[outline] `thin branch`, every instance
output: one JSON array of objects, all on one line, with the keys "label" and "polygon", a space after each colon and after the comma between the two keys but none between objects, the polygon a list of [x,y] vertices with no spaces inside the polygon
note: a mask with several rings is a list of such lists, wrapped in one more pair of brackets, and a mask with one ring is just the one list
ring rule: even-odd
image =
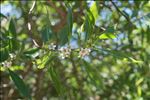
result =
[{"label": "thin branch", "polygon": [[127,21],[131,23],[130,19],[127,17],[129,16],[127,16],[119,9],[115,3],[111,0],[111,2],[115,8],[120,14],[124,16]]},{"label": "thin branch", "polygon": [[67,12],[63,10],[60,8],[56,7],[56,6],[52,1],[48,0],[47,3],[49,5],[56,10],[56,11],[60,17],[60,22],[53,26],[52,27],[53,31],[55,32],[59,32],[59,30],[61,30],[64,26],[66,23]]}]

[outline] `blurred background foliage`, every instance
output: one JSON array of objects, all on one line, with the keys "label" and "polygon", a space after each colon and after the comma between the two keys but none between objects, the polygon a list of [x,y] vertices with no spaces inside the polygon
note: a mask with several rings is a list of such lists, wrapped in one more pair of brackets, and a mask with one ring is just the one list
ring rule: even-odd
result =
[{"label": "blurred background foliage", "polygon": [[[122,1],[118,0],[110,1],[101,0],[97,1],[61,1],[43,0],[35,1],[20,0],[12,1],[14,0],[6,1],[0,1],[1,6],[0,19],[1,24],[0,37],[0,52],[1,60],[0,58],[1,74],[0,98],[3,100],[18,100],[22,99],[45,100],[150,100],[150,26],[150,1],[144,0],[139,1],[137,0]],[[67,48],[64,52],[59,50],[63,47]],[[87,50],[85,56],[81,55],[86,50]],[[80,49],[85,48],[87,49]]]}]

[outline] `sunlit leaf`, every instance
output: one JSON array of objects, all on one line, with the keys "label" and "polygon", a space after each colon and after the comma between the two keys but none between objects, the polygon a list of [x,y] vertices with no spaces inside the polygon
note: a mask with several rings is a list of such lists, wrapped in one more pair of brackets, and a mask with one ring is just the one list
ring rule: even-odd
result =
[{"label": "sunlit leaf", "polygon": [[136,86],[138,86],[142,81],[143,83],[144,79],[143,77],[141,78],[140,79],[136,81]]},{"label": "sunlit leaf", "polygon": [[92,13],[94,17],[95,20],[95,22],[98,17],[99,16],[97,7],[96,2],[97,1],[94,1],[91,6],[90,9],[90,10]]},{"label": "sunlit leaf", "polygon": [[104,31],[102,35],[99,36],[99,39],[112,39],[116,38],[115,31],[114,27],[109,27],[111,28],[108,28]]},{"label": "sunlit leaf", "polygon": [[131,57],[129,57],[129,61],[130,59],[133,63],[137,63],[142,64],[144,62],[137,60],[136,60]]},{"label": "sunlit leaf", "polygon": [[140,86],[138,86],[137,89],[138,96],[140,97],[142,93],[142,90]]},{"label": "sunlit leaf", "polygon": [[[25,68],[23,66],[19,66],[15,65],[17,66],[12,66],[9,68],[11,71],[22,70]],[[8,69],[4,66],[0,66],[0,71],[6,71]]]},{"label": "sunlit leaf", "polygon": [[112,34],[103,34],[99,36],[99,39],[113,39],[117,37],[115,35],[111,33]]}]

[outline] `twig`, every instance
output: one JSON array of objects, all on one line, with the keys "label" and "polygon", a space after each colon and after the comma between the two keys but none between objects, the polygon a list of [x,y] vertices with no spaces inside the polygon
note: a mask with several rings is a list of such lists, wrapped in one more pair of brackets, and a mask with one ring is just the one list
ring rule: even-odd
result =
[{"label": "twig", "polygon": [[117,7],[115,3],[111,0],[111,2],[115,8],[120,14],[124,16],[127,21],[131,23],[130,19],[127,17],[129,16],[127,16]]},{"label": "twig", "polygon": [[48,0],[47,3],[48,4],[55,9],[58,14],[60,17],[60,22],[55,25],[52,27],[54,32],[59,32],[59,30],[61,30],[64,26],[66,23],[66,19],[67,15],[66,11],[64,11],[61,9],[57,7],[56,6],[52,1]]}]

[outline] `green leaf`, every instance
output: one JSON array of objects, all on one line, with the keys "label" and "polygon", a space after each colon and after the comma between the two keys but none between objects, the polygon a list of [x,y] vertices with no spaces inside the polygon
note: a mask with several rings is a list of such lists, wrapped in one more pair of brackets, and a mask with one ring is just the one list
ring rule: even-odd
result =
[{"label": "green leaf", "polygon": [[19,49],[19,45],[20,45],[18,41],[17,40],[17,35],[16,30],[15,23],[13,19],[11,19],[9,25],[9,38],[10,36],[9,40],[9,44],[10,52],[13,52]]},{"label": "green leaf", "polygon": [[144,62],[142,61],[133,59],[132,57],[128,57],[128,59],[134,63],[142,64]]},{"label": "green leaf", "polygon": [[41,33],[42,38],[43,42],[46,42],[51,39],[53,34],[51,29],[49,28],[51,27],[45,26],[44,27]]},{"label": "green leaf", "polygon": [[142,91],[141,86],[137,86],[137,93],[139,97],[142,95]]},{"label": "green leaf", "polygon": [[2,48],[0,48],[0,62],[2,62],[8,59],[9,55],[9,50],[7,45],[6,47]]},{"label": "green leaf", "polygon": [[89,38],[91,34],[93,29],[92,26],[92,22],[87,14],[86,17],[84,25],[84,30],[86,34],[85,36],[85,40],[86,42]]},{"label": "green leaf", "polygon": [[7,19],[7,17],[1,13],[0,14],[0,18],[2,18],[2,17]]},{"label": "green leaf", "polygon": [[144,80],[144,78],[142,76],[140,79],[136,81],[136,86],[140,85]]},{"label": "green leaf", "polygon": [[115,32],[114,27],[110,27],[108,28],[104,31],[102,35],[99,36],[99,39],[112,39],[116,38],[116,35],[114,35]]},{"label": "green leaf", "polygon": [[91,6],[90,9],[90,10],[92,13],[94,17],[95,20],[95,22],[98,17],[99,16],[97,7],[96,2],[97,1],[94,1]]},{"label": "green leaf", "polygon": [[29,90],[29,89],[22,79],[15,73],[9,69],[8,68],[9,74],[10,76],[17,88],[21,94],[23,96],[31,100],[31,96]]},{"label": "green leaf", "polygon": [[68,5],[67,9],[68,7],[67,19],[68,29],[68,33],[69,39],[72,33],[73,20],[72,9],[70,5]]},{"label": "green leaf", "polygon": [[115,35],[111,33],[112,34],[103,34],[99,36],[99,39],[112,39],[117,37]]},{"label": "green leaf", "polygon": [[32,54],[36,53],[39,49],[40,48],[31,48],[33,49],[28,49],[28,50],[23,53],[25,54]]},{"label": "green leaf", "polygon": [[49,68],[49,73],[52,80],[54,84],[54,86],[59,95],[63,96],[64,90],[64,89],[61,83],[60,78],[58,74],[54,68],[52,67]]},{"label": "green leaf", "polygon": [[47,66],[50,62],[51,64],[52,59],[53,61],[56,56],[54,54],[50,53],[46,54],[41,60],[41,58],[37,60],[38,68],[41,69],[45,68],[45,66]]},{"label": "green leaf", "polygon": [[9,28],[10,36],[13,36],[11,37],[16,38],[17,33],[16,35],[16,29],[14,19],[11,19],[9,24]]},{"label": "green leaf", "polygon": [[66,25],[61,31],[60,31],[58,36],[60,45],[65,45],[68,41],[68,36],[67,31],[68,29]]}]

